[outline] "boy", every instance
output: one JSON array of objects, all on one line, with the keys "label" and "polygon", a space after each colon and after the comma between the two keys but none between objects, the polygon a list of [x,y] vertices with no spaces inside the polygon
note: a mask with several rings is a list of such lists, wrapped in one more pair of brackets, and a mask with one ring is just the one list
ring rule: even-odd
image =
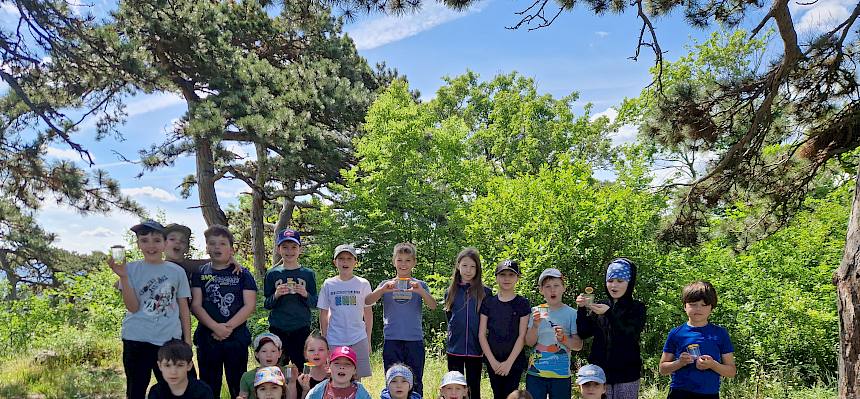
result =
[{"label": "boy", "polygon": [[382,391],[380,395],[380,399],[420,399],[423,397],[413,390],[414,384],[414,377],[412,372],[409,367],[403,364],[398,363],[390,366],[387,370],[385,376],[386,386]]},{"label": "boy", "polygon": [[230,264],[233,253],[233,236],[225,226],[213,225],[204,232],[207,251],[211,260],[192,275],[192,310],[199,322],[194,338],[197,349],[200,378],[210,386],[216,395],[221,395],[222,371],[226,379],[231,398],[235,398],[239,392],[239,383],[242,375],[246,370],[248,355],[247,348],[251,341],[250,332],[245,323],[255,309],[257,288],[255,280],[248,270],[243,269],[240,275],[235,275]]},{"label": "boy", "polygon": [[708,319],[717,303],[717,293],[712,285],[705,281],[697,281],[684,287],[682,297],[688,321],[670,332],[665,343],[660,361],[659,374],[672,376],[668,399],[719,399],[720,376],[730,378],[736,376],[736,368],[733,355],[734,348],[726,329],[709,323]]},{"label": "boy", "polygon": [[182,340],[170,340],[158,350],[158,367],[165,381],[158,383],[151,388],[148,395],[148,399],[169,399],[173,398],[194,399],[213,399],[214,395],[208,385],[198,380],[188,378],[188,373],[192,366],[192,347]]},{"label": "boy", "polygon": [[109,266],[119,278],[118,286],[127,312],[123,319],[121,336],[123,341],[123,366],[126,377],[126,390],[128,398],[141,399],[145,398],[152,372],[158,382],[164,381],[160,371],[157,367],[158,351],[163,344],[170,340],[190,337],[190,316],[187,298],[191,296],[185,272],[178,266],[162,259],[165,246],[164,227],[156,221],[148,220],[130,228],[137,238],[137,245],[145,259],[127,263],[116,264],[113,259],[108,259]]},{"label": "boy", "polygon": [[[383,327],[384,343],[382,356],[385,370],[397,363],[403,363],[411,368],[415,375],[414,391],[420,395],[424,395],[422,382],[425,357],[422,322],[422,303],[426,303],[431,310],[435,310],[437,306],[435,299],[429,294],[429,288],[425,282],[412,277],[412,272],[416,264],[416,249],[412,243],[399,243],[394,247],[392,260],[396,270],[396,278],[380,283],[376,290],[365,298],[365,304],[372,305],[383,298]],[[396,286],[401,281],[402,287]]]},{"label": "boy", "polygon": [[[171,223],[164,227],[166,239],[165,260],[175,263],[185,269],[189,282],[194,272],[198,271],[201,266],[209,262],[209,259],[193,259],[189,257],[191,231],[189,227],[175,223]],[[230,262],[233,266],[234,274],[240,275],[242,268],[239,262],[233,257]]]},{"label": "boy", "polygon": [[535,347],[527,372],[526,383],[526,390],[536,399],[567,399],[571,397],[570,352],[582,349],[582,341],[576,334],[576,311],[569,306],[561,302],[565,287],[561,271],[550,267],[541,273],[538,280],[539,289],[547,304],[532,308],[533,312],[526,335],[526,344]]},{"label": "boy", "polygon": [[365,299],[371,292],[370,285],[367,280],[354,275],[354,269],[357,263],[357,252],[351,245],[345,244],[335,248],[333,264],[337,267],[338,276],[326,279],[321,288],[317,306],[320,310],[320,329],[323,335],[327,338],[330,349],[341,346],[349,346],[356,355],[357,369],[356,375],[359,379],[371,375],[371,370],[369,358],[369,345],[371,337],[373,321],[372,314],[372,307],[365,304]]},{"label": "boy", "polygon": [[[440,395],[441,399],[469,399],[469,394],[466,379],[464,375],[458,371],[448,371],[443,377],[440,387]],[[479,397],[480,393],[475,396]]]},{"label": "boy", "polygon": [[274,267],[267,271],[264,281],[264,308],[270,311],[269,320],[269,331],[277,335],[286,346],[283,350],[283,365],[291,362],[297,365],[302,365],[305,361],[303,350],[304,343],[310,333],[311,313],[311,308],[316,305],[318,300],[317,295],[316,277],[314,271],[299,264],[299,257],[301,253],[301,238],[299,232],[291,229],[283,229],[275,236],[275,245],[283,263]]},{"label": "boy", "polygon": [[[278,366],[278,362],[282,354],[282,342],[278,336],[269,332],[258,335],[254,340],[253,345],[256,359],[261,367],[246,371],[242,376],[240,382],[240,391],[238,397],[245,399],[255,399],[254,384],[256,372],[263,367]],[[281,367],[283,375],[289,374],[296,375],[291,372],[288,372]],[[288,383],[285,387],[287,391],[292,384]]]}]

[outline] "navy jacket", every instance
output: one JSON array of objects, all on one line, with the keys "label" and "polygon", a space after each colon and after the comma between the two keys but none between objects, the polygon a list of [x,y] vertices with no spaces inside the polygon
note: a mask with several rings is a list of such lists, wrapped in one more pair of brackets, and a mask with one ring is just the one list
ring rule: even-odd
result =
[{"label": "navy jacket", "polygon": [[[451,311],[446,312],[448,322],[447,353],[453,355],[479,357],[483,355],[478,339],[479,315],[476,298],[469,297],[468,292],[470,284],[458,285],[454,300],[451,307]],[[485,298],[492,296],[492,292],[489,287],[484,286]]]}]

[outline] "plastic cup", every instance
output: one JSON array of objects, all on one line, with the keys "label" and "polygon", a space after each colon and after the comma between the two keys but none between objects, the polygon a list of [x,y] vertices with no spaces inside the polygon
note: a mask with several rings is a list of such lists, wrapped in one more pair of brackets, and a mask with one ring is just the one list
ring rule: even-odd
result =
[{"label": "plastic cup", "polygon": [[292,278],[289,278],[286,283],[286,284],[288,288],[288,293],[290,294],[294,294],[295,292],[296,283],[295,282]]},{"label": "plastic cup", "polygon": [[111,257],[115,263],[120,263],[124,262],[126,256],[126,252],[124,247],[120,245],[115,245],[110,248]]},{"label": "plastic cup", "polygon": [[292,378],[292,371],[294,366],[291,361],[289,364],[284,367],[284,374],[286,379],[288,380]]},{"label": "plastic cup", "polygon": [[396,289],[401,291],[405,291],[409,289],[410,285],[411,279],[407,278],[398,278],[396,281]]},{"label": "plastic cup", "polygon": [[687,346],[687,352],[692,356],[694,360],[698,359],[701,356],[700,347],[698,344],[691,344]]},{"label": "plastic cup", "polygon": [[309,362],[305,362],[303,366],[303,374],[310,374],[311,370],[311,368],[315,366],[313,363]]},{"label": "plastic cup", "polygon": [[549,308],[547,304],[542,304],[538,306],[538,309],[540,313],[540,317],[543,319],[548,319],[549,317]]}]

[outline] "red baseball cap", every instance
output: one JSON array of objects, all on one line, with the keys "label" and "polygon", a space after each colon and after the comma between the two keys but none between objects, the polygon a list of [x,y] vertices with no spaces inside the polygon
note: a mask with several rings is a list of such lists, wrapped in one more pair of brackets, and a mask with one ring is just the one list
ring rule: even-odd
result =
[{"label": "red baseball cap", "polygon": [[348,346],[338,346],[333,349],[330,356],[330,362],[334,362],[337,358],[346,357],[352,362],[354,366],[357,365],[357,356],[354,350]]}]

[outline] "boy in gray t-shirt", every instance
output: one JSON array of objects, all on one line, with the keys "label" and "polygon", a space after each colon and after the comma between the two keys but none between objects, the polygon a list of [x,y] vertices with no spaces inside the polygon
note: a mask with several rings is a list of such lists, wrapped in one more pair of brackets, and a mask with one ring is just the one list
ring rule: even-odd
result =
[{"label": "boy in gray t-shirt", "polygon": [[138,247],[144,255],[144,259],[127,263],[117,263],[110,257],[108,261],[111,268],[119,277],[119,287],[127,311],[122,323],[123,357],[123,364],[126,377],[127,398],[138,399],[145,398],[151,374],[154,373],[157,381],[163,382],[164,380],[157,366],[157,354],[160,347],[169,340],[185,338],[190,345],[190,315],[188,301],[179,298],[190,298],[190,288],[184,271],[181,267],[163,260],[165,241],[164,227],[156,221],[147,220],[130,228],[136,234]]}]

